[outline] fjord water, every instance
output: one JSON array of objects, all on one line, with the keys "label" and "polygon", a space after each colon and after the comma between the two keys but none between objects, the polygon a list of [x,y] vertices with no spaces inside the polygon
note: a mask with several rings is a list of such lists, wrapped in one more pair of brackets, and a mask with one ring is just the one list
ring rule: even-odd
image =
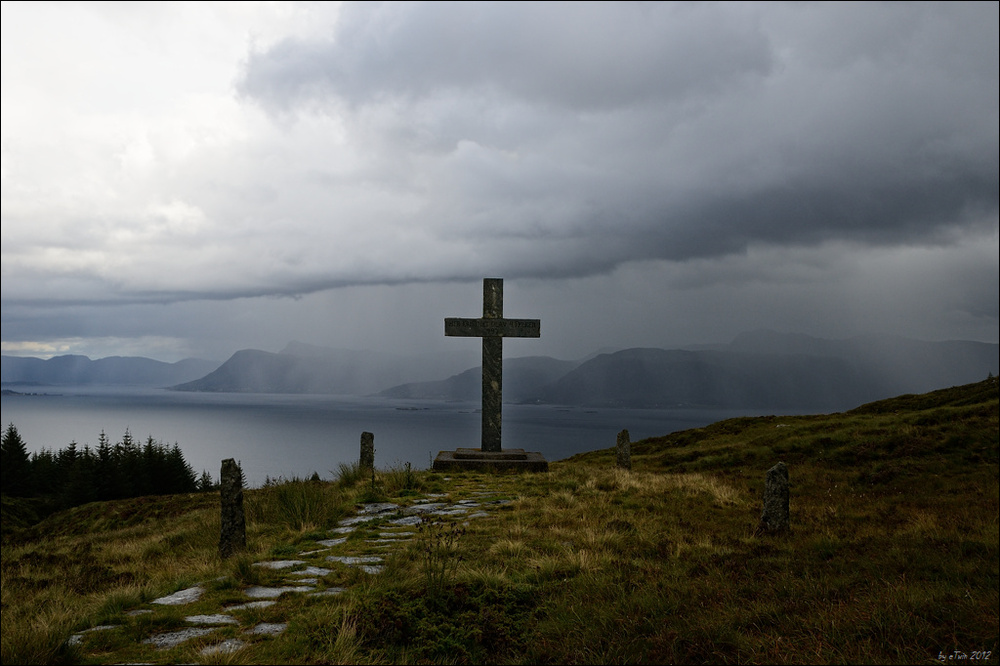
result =
[{"label": "fjord water", "polygon": [[[61,387],[40,389],[33,395],[4,395],[0,401],[2,425],[14,424],[30,451],[64,448],[72,441],[95,448],[102,430],[112,443],[119,441],[127,428],[140,444],[150,436],[169,445],[177,443],[197,474],[207,469],[217,480],[222,458],[238,459],[251,486],[259,486],[268,477],[307,477],[315,472],[326,480],[334,477],[340,463],[357,462],[361,432],[369,431],[375,434],[376,464],[380,469],[409,462],[416,469],[426,469],[439,450],[480,446],[479,403],[392,399],[350,396],[179,392],[155,389]],[[751,412],[731,410],[689,409],[595,409],[547,405],[503,405],[503,446],[541,452],[551,462],[577,453],[614,446],[617,432],[627,427],[633,441],[695,427]]]}]

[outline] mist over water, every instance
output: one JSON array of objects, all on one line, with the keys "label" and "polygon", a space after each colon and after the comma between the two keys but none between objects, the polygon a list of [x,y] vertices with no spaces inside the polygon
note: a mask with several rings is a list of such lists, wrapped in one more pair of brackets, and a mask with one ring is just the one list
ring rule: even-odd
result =
[{"label": "mist over water", "polygon": [[[382,468],[409,462],[417,469],[427,469],[439,450],[480,446],[480,416],[478,403],[319,395],[196,393],[148,389],[53,387],[37,390],[39,395],[4,395],[0,401],[0,418],[4,427],[13,422],[30,451],[64,448],[72,441],[95,448],[102,430],[112,442],[119,442],[127,428],[140,444],[150,436],[169,445],[177,443],[197,474],[207,469],[217,480],[222,459],[231,457],[240,460],[251,486],[259,486],[268,478],[318,475],[325,479],[334,478],[339,464],[357,461],[361,431],[369,431],[375,434],[376,466]],[[617,432],[627,427],[632,441],[703,425],[734,416],[751,415],[747,411],[691,409],[593,409],[546,405],[503,405],[503,446],[541,452],[551,462],[579,453],[614,446]]]}]

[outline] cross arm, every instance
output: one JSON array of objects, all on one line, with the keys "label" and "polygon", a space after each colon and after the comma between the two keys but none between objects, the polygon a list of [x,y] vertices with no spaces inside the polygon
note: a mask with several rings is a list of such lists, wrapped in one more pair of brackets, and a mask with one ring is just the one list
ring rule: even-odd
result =
[{"label": "cross arm", "polygon": [[512,337],[535,338],[540,337],[540,320],[536,319],[473,318],[445,318],[445,336],[474,337]]}]

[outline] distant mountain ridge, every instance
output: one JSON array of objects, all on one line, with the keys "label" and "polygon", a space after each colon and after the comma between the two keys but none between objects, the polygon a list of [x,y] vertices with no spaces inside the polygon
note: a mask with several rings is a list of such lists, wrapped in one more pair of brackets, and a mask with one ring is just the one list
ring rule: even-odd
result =
[{"label": "distant mountain ridge", "polygon": [[[837,341],[768,331],[755,331],[739,335],[729,345],[703,345],[686,349],[637,348],[593,354],[575,362],[540,356],[504,358],[504,402],[577,405],[592,407],[649,408],[690,407],[784,410],[837,411],[863,403],[907,393],[919,393],[978,381],[998,372],[1000,345],[967,341],[924,342],[900,337],[870,336]],[[95,361],[75,355],[47,360],[3,356],[3,383],[52,384],[116,384],[169,387],[186,391],[376,395],[392,398],[479,401],[481,389],[481,369],[470,366],[470,354],[429,354],[411,357],[379,352],[333,349],[293,342],[279,353],[249,349],[237,351],[222,365],[197,360],[168,364],[148,359],[109,358]]]},{"label": "distant mountain ridge", "polygon": [[[537,402],[539,398],[539,388],[554,382],[576,367],[580,363],[540,356],[503,359],[503,394],[506,402]],[[466,400],[473,401],[481,399],[482,375],[481,367],[475,367],[443,380],[411,383],[389,388],[378,393],[381,397],[441,400]]]},{"label": "distant mountain ridge", "polygon": [[[689,349],[634,348],[593,356],[582,362],[566,362],[564,375],[552,378],[559,368],[540,357],[504,360],[504,402],[526,402],[601,407],[640,408],[694,407],[838,411],[862,403],[906,393],[917,393],[978,381],[998,372],[998,344],[965,341],[925,342],[898,337],[874,336],[844,340],[832,340],[758,330],[738,336],[731,344]],[[381,392],[380,396],[434,399],[478,399],[479,367],[444,380],[391,388]],[[547,372],[540,367],[547,362]]]},{"label": "distant mountain ridge", "polygon": [[359,395],[372,394],[386,387],[435,376],[453,367],[455,371],[464,366],[461,356],[424,355],[412,357],[380,352],[326,348],[292,341],[282,352],[275,353],[252,349],[238,351],[219,367],[204,377],[174,386],[175,390],[188,391],[272,393],[304,393]]},{"label": "distant mountain ridge", "polygon": [[45,360],[32,357],[19,357],[3,355],[0,361],[0,381],[5,384],[46,385],[56,386],[81,385],[113,385],[155,387],[165,387],[192,380],[214,370],[219,363],[200,359],[186,359],[172,364],[143,357],[108,357],[95,360],[79,355],[62,355]]}]

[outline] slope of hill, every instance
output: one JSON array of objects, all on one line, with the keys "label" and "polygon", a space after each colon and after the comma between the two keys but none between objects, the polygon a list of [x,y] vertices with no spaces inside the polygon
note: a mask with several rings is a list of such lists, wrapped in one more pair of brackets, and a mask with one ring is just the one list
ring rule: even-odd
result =
[{"label": "slope of hill", "polygon": [[988,371],[997,374],[1000,347],[996,344],[962,340],[933,342],[921,341],[898,336],[870,335],[841,340],[830,340],[801,335],[762,330],[740,334],[727,348],[734,352],[782,355],[803,355],[844,359],[870,376],[879,380],[879,397],[887,397],[903,393],[920,393],[947,386],[964,384],[982,379]]},{"label": "slope of hill", "polygon": [[[633,470],[616,470],[612,448],[552,463],[549,473],[528,475],[378,469],[373,475],[345,466],[336,482],[285,481],[246,491],[248,552],[230,560],[218,560],[218,499],[207,493],[94,503],[54,515],[28,530],[12,530],[5,497],[2,663],[996,663],[1000,646],[1000,398],[996,380],[873,403],[840,414],[743,418],[633,443]],[[394,526],[392,544],[370,545],[397,515],[383,504],[364,505],[367,520],[343,543],[320,545],[332,528],[366,502],[390,502],[401,509],[426,510],[426,499],[474,507],[458,516],[439,516],[410,531]],[[773,535],[756,531],[765,470],[786,461],[790,478],[790,531]],[[286,585],[291,567],[306,572],[324,596],[288,593],[266,608],[235,609],[248,591]],[[365,573],[326,554],[351,547],[384,559],[384,570]],[[149,600],[200,582],[201,596],[181,608],[150,604]],[[158,648],[152,637],[197,635],[172,647]],[[198,615],[231,623],[191,632]],[[280,627],[274,634],[256,633],[261,626]]]},{"label": "slope of hill", "polygon": [[5,384],[48,385],[111,385],[161,387],[189,381],[202,376],[219,366],[216,362],[197,359],[187,359],[173,363],[166,363],[143,357],[110,357],[94,360],[78,355],[57,356],[47,360],[29,357],[15,357],[4,355],[0,367],[0,379]]},{"label": "slope of hill", "polygon": [[722,408],[835,410],[877,397],[879,392],[867,376],[845,360],[827,357],[795,355],[748,354],[729,352],[646,349],[629,349],[612,354],[599,356],[581,365],[541,391],[542,402],[603,407],[667,407],[688,406]]}]

